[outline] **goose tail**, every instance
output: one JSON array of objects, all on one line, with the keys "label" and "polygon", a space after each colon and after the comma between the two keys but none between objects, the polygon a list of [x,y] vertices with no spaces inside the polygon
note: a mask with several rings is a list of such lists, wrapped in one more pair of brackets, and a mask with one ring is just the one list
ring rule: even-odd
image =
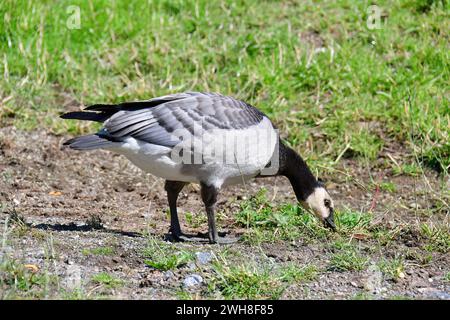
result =
[{"label": "goose tail", "polygon": [[96,149],[109,148],[113,146],[116,142],[108,140],[107,139],[96,134],[81,136],[66,141],[62,144],[68,146],[71,148],[77,150],[92,150]]}]

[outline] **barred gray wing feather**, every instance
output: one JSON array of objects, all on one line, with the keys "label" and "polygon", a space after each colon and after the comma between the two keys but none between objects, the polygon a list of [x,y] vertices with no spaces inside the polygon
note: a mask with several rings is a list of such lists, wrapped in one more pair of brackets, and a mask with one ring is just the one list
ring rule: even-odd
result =
[{"label": "barred gray wing feather", "polygon": [[201,135],[203,130],[226,129],[244,129],[261,122],[264,116],[259,110],[243,102],[230,97],[212,93],[201,93],[192,92],[162,97],[148,100],[152,106],[144,109],[138,109],[130,103],[126,106],[122,105],[121,109],[104,122],[104,131],[116,141],[131,137],[153,144],[172,147],[179,143],[180,139],[174,131],[179,130],[185,130],[192,135]]}]

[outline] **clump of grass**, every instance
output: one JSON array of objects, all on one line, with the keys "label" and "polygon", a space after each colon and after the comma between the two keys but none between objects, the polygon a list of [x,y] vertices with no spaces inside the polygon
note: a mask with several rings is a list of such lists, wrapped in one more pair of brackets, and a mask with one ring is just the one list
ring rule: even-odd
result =
[{"label": "clump of grass", "polygon": [[86,300],[87,298],[86,294],[82,288],[75,288],[77,289],[70,290],[66,290],[62,292],[62,298],[65,300]]},{"label": "clump of grass", "polygon": [[334,245],[337,251],[332,254],[328,268],[329,270],[334,271],[360,271],[364,270],[368,262],[368,258],[360,254],[358,250],[354,246],[350,244],[337,241]]},{"label": "clump of grass", "polygon": [[182,289],[179,290],[175,292],[175,294],[178,300],[194,300],[199,297],[197,297],[198,293],[196,292],[190,292],[182,288]]},{"label": "clump of grass", "polygon": [[9,206],[5,205],[5,207],[1,209],[3,209],[8,215],[9,219],[8,219],[11,223],[12,228],[12,232],[15,236],[20,238],[21,237],[25,236],[30,230],[30,228],[25,219],[16,209],[15,207],[9,208]]},{"label": "clump of grass", "polygon": [[358,133],[352,135],[352,140],[350,144],[350,150],[358,156],[362,157],[366,159],[371,160],[375,159],[380,151],[383,145],[382,140],[377,136],[373,134],[366,130],[362,130]]},{"label": "clump of grass", "polygon": [[155,239],[150,239],[148,246],[144,250],[143,254],[147,259],[144,261],[146,265],[156,269],[164,271],[171,270],[178,268],[195,259],[193,253],[182,249],[178,249],[174,246]]},{"label": "clump of grass", "polygon": [[268,269],[264,269],[258,268],[254,265],[234,265],[230,266],[216,263],[215,268],[216,275],[209,284],[209,290],[212,291],[219,290],[225,299],[276,299],[280,297],[283,291],[283,284],[280,278],[275,277]]},{"label": "clump of grass", "polygon": [[124,281],[118,278],[117,278],[110,274],[106,272],[102,272],[93,276],[91,279],[92,282],[103,285],[108,288],[112,288],[110,289],[121,287],[124,283]]},{"label": "clump of grass", "polygon": [[450,252],[450,232],[448,227],[441,226],[443,227],[438,227],[426,224],[422,224],[420,231],[422,236],[426,239],[426,243],[425,248],[426,250],[431,252],[436,251],[444,253]]},{"label": "clump of grass", "polygon": [[197,228],[202,226],[206,224],[207,221],[207,217],[204,213],[200,214],[190,213],[192,212],[186,212],[185,216],[187,224],[194,228]]},{"label": "clump of grass", "polygon": [[388,298],[390,300],[411,300],[414,298],[404,295],[394,295]]},{"label": "clump of grass", "polygon": [[395,184],[392,182],[383,182],[379,184],[380,189],[384,191],[386,191],[392,193],[396,192],[397,189]]},{"label": "clump of grass", "polygon": [[152,260],[148,259],[144,262],[149,266],[159,270],[165,271],[175,269],[186,264],[192,260],[192,255],[188,253],[183,252],[177,253],[166,256],[159,256],[158,258],[152,257]]},{"label": "clump of grass", "polygon": [[415,177],[419,176],[422,172],[422,170],[419,165],[415,162],[411,162],[413,163],[405,163],[397,166],[397,165],[393,167],[393,171],[394,175],[407,175]]},{"label": "clump of grass", "polygon": [[319,224],[316,218],[307,212],[295,205],[289,204],[283,204],[279,206],[275,206],[266,196],[267,190],[262,188],[256,195],[245,201],[240,204],[241,208],[235,217],[237,224],[248,228],[248,233],[244,236],[244,240],[252,243],[269,242],[273,242],[283,240],[293,240],[301,237],[305,241],[317,239],[321,239],[327,236],[328,231]]},{"label": "clump of grass", "polygon": [[391,279],[394,280],[398,280],[404,277],[404,270],[405,268],[403,259],[399,258],[396,258],[392,259],[383,259],[378,262],[378,266],[383,274],[387,276]]},{"label": "clump of grass", "polygon": [[5,299],[12,299],[20,297],[29,298],[43,298],[48,294],[50,289],[56,286],[57,278],[44,272],[39,271],[35,272],[25,267],[25,265],[16,260],[6,256],[3,256],[0,265],[0,298]]},{"label": "clump of grass", "polygon": [[371,226],[369,230],[372,237],[378,241],[380,245],[385,246],[387,246],[394,242],[399,233],[401,233],[402,229],[401,227],[397,226],[393,228],[390,228],[384,225],[373,225],[375,226]]},{"label": "clump of grass", "polygon": [[112,247],[97,247],[95,248],[87,249],[83,249],[82,252],[83,255],[97,255],[110,256],[114,254],[115,254],[115,249]]},{"label": "clump of grass", "polygon": [[357,293],[350,299],[355,300],[371,300],[373,299],[373,295],[370,293],[366,291],[361,291]]},{"label": "clump of grass", "polygon": [[305,282],[313,280],[317,277],[318,273],[318,268],[314,265],[306,265],[300,267],[292,263],[291,263],[286,266],[282,267],[280,271],[280,279],[289,283],[294,282]]},{"label": "clump of grass", "polygon": [[346,209],[342,211],[336,210],[335,216],[336,224],[340,231],[341,232],[357,231],[356,230],[362,231],[366,230],[370,224],[372,220],[372,215],[368,213],[353,211],[349,209]]},{"label": "clump of grass", "polygon": [[447,272],[444,276],[443,278],[444,282],[450,283],[450,272]]},{"label": "clump of grass", "polygon": [[294,283],[302,283],[312,281],[317,277],[319,270],[314,264],[308,264],[299,266],[293,263],[283,264],[267,264],[263,262],[256,262],[252,260],[242,260],[242,258],[230,260],[228,255],[218,254],[213,264],[214,275],[208,283],[209,294],[219,291],[222,296],[227,299],[276,299],[280,297],[288,286]]}]

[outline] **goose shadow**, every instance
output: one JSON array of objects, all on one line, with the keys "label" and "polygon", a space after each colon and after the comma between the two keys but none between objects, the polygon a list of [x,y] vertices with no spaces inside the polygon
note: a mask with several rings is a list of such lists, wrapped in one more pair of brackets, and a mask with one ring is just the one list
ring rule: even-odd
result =
[{"label": "goose shadow", "polygon": [[[163,240],[171,242],[180,242],[173,237],[171,233],[166,233],[162,234],[158,233],[154,233],[144,234],[139,232],[118,230],[119,229],[109,229],[102,226],[95,226],[87,224],[80,225],[73,222],[64,224],[60,223],[50,224],[52,223],[42,223],[36,224],[26,223],[28,227],[32,228],[37,229],[48,231],[48,230],[60,232],[66,231],[77,232],[84,232],[95,231],[131,237],[136,238],[142,238],[148,236],[148,235],[157,237],[161,237]],[[208,234],[199,232],[196,234],[184,234],[188,242],[208,243],[209,241]],[[224,236],[228,234],[228,232],[219,232],[219,236]]]},{"label": "goose shadow", "polygon": [[42,230],[46,230],[59,231],[59,232],[64,231],[83,232],[96,231],[115,234],[131,237],[144,237],[144,234],[138,232],[118,230],[119,229],[108,229],[102,226],[94,226],[86,224],[80,225],[76,224],[72,222],[65,224],[58,223],[52,224],[48,223],[32,224],[28,224],[28,227]]}]

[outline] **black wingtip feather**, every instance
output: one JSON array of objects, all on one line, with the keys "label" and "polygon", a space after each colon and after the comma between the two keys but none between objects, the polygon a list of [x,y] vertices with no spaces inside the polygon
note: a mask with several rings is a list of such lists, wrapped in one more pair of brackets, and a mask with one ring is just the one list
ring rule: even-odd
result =
[{"label": "black wingtip feather", "polygon": [[90,121],[103,122],[113,114],[114,113],[108,113],[104,112],[104,113],[89,112],[79,111],[74,111],[76,112],[71,112],[60,115],[60,118],[65,119],[70,119],[83,120]]},{"label": "black wingtip feather", "polygon": [[120,105],[108,104],[95,104],[85,108],[84,110],[91,111],[116,111],[120,109]]}]

